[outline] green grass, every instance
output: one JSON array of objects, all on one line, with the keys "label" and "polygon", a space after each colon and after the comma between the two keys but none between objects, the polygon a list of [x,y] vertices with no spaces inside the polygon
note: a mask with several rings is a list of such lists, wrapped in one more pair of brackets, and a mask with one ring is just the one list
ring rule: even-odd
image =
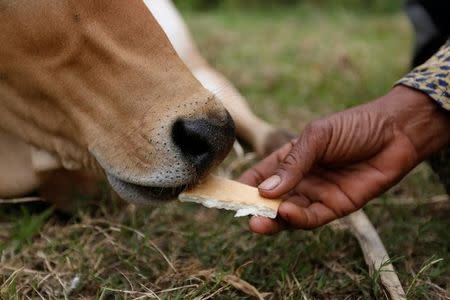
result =
[{"label": "green grass", "polygon": [[398,0],[369,0],[365,1],[355,0],[342,0],[338,1],[330,0],[248,0],[244,1],[236,0],[173,0],[179,8],[194,11],[229,10],[253,10],[262,8],[265,9],[271,9],[283,7],[286,8],[290,8],[297,5],[312,5],[319,9],[330,9],[343,8],[350,9],[354,11],[372,13],[377,12],[381,12],[385,13],[390,12],[396,12],[404,5],[404,1]]},{"label": "green grass", "polygon": [[[175,203],[149,208],[119,207],[107,199],[99,203],[99,209],[84,209],[68,221],[46,211],[40,212],[17,208],[0,209],[0,299],[26,298],[61,299],[150,299],[250,299],[255,292],[247,284],[251,285],[267,299],[385,299],[376,277],[369,275],[357,242],[348,232],[336,232],[327,227],[311,231],[286,232],[272,237],[257,236],[248,232],[245,218],[235,219],[232,213],[206,209],[195,205]],[[259,115],[281,126],[298,129],[314,118],[367,101],[386,92],[408,69],[412,37],[407,20],[400,14],[363,13],[359,10],[334,9],[305,5],[294,9],[230,11],[188,12],[186,17],[203,54],[239,88]],[[366,211],[376,227],[392,259],[410,299],[448,299],[450,295],[450,238],[449,201],[429,203],[431,197],[444,193],[427,166],[421,165],[409,176],[384,196],[367,206]]]},{"label": "green grass", "polygon": [[346,108],[381,95],[385,92],[407,71],[412,41],[409,25],[403,14],[376,15],[362,14],[340,9],[327,10],[319,9],[309,6],[302,6],[289,11],[280,9],[242,14],[236,13],[210,13],[187,18],[203,53],[215,66],[229,77],[248,98],[255,109],[267,117],[277,119],[271,112],[275,104],[282,114],[297,109],[319,114]]}]

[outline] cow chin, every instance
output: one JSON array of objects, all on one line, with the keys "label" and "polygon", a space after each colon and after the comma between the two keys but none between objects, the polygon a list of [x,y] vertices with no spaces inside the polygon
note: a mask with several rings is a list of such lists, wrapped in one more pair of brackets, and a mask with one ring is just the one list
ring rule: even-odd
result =
[{"label": "cow chin", "polygon": [[118,178],[113,175],[107,174],[107,178],[111,186],[116,193],[123,199],[131,203],[138,204],[147,204],[157,202],[164,202],[176,199],[179,194],[185,190],[189,186],[185,184],[169,187],[147,186],[139,185],[127,182],[122,180]]}]

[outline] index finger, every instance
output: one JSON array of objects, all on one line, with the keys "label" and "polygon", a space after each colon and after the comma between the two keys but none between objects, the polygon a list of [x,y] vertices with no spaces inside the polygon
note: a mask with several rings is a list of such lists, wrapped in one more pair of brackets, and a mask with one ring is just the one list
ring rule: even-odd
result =
[{"label": "index finger", "polygon": [[274,152],[262,160],[246,171],[239,177],[238,181],[248,185],[254,186],[258,186],[260,183],[273,174],[280,164],[291,150],[296,140],[292,140],[291,142],[287,143],[279,149]]}]

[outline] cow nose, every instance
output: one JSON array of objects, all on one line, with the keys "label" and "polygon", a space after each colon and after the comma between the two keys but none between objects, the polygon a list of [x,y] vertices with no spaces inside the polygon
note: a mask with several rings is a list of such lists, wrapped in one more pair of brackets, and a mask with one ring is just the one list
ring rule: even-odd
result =
[{"label": "cow nose", "polygon": [[210,119],[178,119],[174,124],[172,130],[172,137],[175,144],[179,149],[185,158],[195,166],[198,175],[202,175],[215,165],[222,161],[226,156],[232,147],[235,137],[235,128],[233,120],[227,112],[226,120]]}]

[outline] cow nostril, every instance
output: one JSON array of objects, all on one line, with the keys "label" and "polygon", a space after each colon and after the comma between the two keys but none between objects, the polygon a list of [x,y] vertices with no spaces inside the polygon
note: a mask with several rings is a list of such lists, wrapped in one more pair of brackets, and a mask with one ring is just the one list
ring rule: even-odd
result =
[{"label": "cow nostril", "polygon": [[219,125],[207,119],[178,119],[174,124],[172,130],[172,137],[173,141],[185,158],[193,164],[197,171],[198,175],[202,174],[210,168],[214,161],[218,161],[223,159],[229,151],[234,141],[234,125],[230,117]]},{"label": "cow nostril", "polygon": [[202,128],[197,125],[194,121],[189,121],[177,120],[174,124],[172,133],[174,142],[182,151],[183,155],[187,156],[191,159],[195,159],[201,157],[207,156],[210,151],[210,147],[207,140],[205,136],[202,135]]}]

